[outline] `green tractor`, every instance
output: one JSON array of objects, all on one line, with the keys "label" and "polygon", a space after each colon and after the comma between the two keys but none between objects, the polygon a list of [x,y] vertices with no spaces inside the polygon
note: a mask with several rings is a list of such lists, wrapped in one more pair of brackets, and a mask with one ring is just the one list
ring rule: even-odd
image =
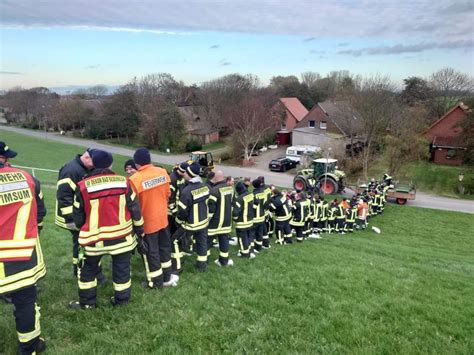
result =
[{"label": "green tractor", "polygon": [[309,191],[318,191],[323,194],[335,194],[343,192],[345,187],[345,174],[343,171],[337,170],[337,159],[331,159],[321,158],[313,160],[313,167],[308,169],[303,169],[299,171],[293,181],[294,190]]}]

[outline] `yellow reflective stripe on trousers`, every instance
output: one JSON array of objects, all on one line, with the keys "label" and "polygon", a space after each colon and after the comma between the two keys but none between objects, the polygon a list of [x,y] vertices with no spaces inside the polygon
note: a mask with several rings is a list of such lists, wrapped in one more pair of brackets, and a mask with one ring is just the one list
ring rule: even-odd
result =
[{"label": "yellow reflective stripe on trousers", "polygon": [[161,263],[161,267],[164,268],[168,268],[172,266],[172,265],[171,261],[167,261],[169,262],[165,262]]},{"label": "yellow reflective stripe on trousers", "polygon": [[17,240],[22,240],[25,238],[26,234],[26,230],[29,214],[30,216],[31,202],[30,200],[29,202],[27,202],[19,208],[17,216],[14,233],[14,240],[19,241]]},{"label": "yellow reflective stripe on trousers", "polygon": [[114,290],[118,292],[124,291],[130,288],[131,286],[131,278],[128,282],[124,283],[113,283]]},{"label": "yellow reflective stripe on trousers", "polygon": [[208,258],[207,254],[203,256],[198,255],[197,257],[197,261],[200,262],[206,262]]},{"label": "yellow reflective stripe on trousers", "polygon": [[97,287],[97,279],[92,280],[94,281],[86,282],[81,282],[79,278],[78,281],[79,289],[83,290],[88,289],[94,288]]},{"label": "yellow reflective stripe on trousers", "polygon": [[227,252],[219,252],[219,256],[225,258],[229,257],[229,253]]},{"label": "yellow reflective stripe on trousers", "polygon": [[41,331],[40,322],[40,307],[38,307],[35,302],[35,327],[33,331],[27,333],[23,333],[17,332],[19,342],[21,343],[25,343],[32,340],[40,335]]}]

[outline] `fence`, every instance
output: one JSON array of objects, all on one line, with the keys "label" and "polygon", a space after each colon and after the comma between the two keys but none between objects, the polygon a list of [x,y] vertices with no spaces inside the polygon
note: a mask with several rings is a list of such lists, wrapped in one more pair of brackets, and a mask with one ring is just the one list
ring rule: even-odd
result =
[{"label": "fence", "polygon": [[14,167],[27,170],[27,171],[31,171],[31,175],[38,179],[42,184],[54,185],[55,187],[57,179],[59,170],[47,169],[34,167],[17,165],[13,165]]}]

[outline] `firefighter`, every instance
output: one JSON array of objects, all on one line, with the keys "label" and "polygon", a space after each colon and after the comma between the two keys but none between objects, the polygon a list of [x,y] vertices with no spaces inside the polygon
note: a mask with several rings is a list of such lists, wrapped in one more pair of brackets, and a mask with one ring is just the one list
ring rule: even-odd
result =
[{"label": "firefighter", "polygon": [[193,237],[195,251],[197,255],[197,259],[194,267],[199,271],[203,271],[207,268],[208,254],[208,240],[207,232],[209,221],[208,203],[209,195],[209,187],[204,184],[199,176],[200,166],[196,163],[192,163],[186,170],[185,178],[187,182],[186,187],[182,190],[178,204],[177,221],[185,230],[189,237]]},{"label": "firefighter", "polygon": [[286,195],[281,192],[275,188],[272,192],[272,196],[270,206],[270,211],[274,213],[275,219],[275,229],[277,236],[276,244],[280,244],[280,245],[292,243],[292,239],[291,228],[289,222],[292,216],[291,213],[291,207],[288,200],[287,201]]},{"label": "firefighter", "polygon": [[182,189],[185,187],[186,183],[184,177],[186,170],[189,165],[187,162],[183,162],[174,168],[170,176],[170,188],[171,194],[168,203],[168,221],[171,238],[172,248],[171,253],[172,269],[172,273],[179,274],[182,272],[182,264],[181,260],[183,256],[183,251],[188,249],[185,238],[185,232],[182,228],[178,228],[176,221],[176,214],[178,210],[177,204],[179,200]]},{"label": "firefighter", "polygon": [[328,231],[329,233],[329,225],[328,221],[329,213],[329,204],[327,200],[323,197],[322,196],[321,216],[321,232],[327,233]]},{"label": "firefighter", "polygon": [[271,215],[269,210],[272,192],[271,187],[265,184],[265,180],[264,176],[259,176],[258,178],[261,182],[261,187],[263,188],[265,203],[264,202],[265,214],[265,226],[262,244],[262,249],[270,249],[271,247],[270,242],[270,238],[273,234],[274,230],[274,221]]},{"label": "firefighter", "polygon": [[233,260],[229,258],[229,237],[232,227],[232,206],[234,191],[233,187],[226,184],[225,177],[222,171],[218,169],[213,177],[208,204],[210,221],[209,222],[208,234],[209,238],[218,238],[219,258],[214,261],[219,266],[233,266]]},{"label": "firefighter", "polygon": [[314,224],[313,233],[310,238],[321,239],[320,235],[323,231],[322,219],[323,205],[323,201],[319,195],[318,195],[315,200],[313,211]]},{"label": "firefighter", "polygon": [[306,202],[308,201],[305,196],[304,192],[294,194],[294,203],[292,208],[293,214],[292,212],[292,217],[290,221],[290,226],[295,230],[296,238],[297,242],[303,242],[305,235],[304,236],[305,230],[305,226],[307,218],[309,214],[309,207]]},{"label": "firefighter", "polygon": [[239,181],[235,186],[236,195],[233,202],[233,219],[235,223],[236,234],[239,242],[239,249],[238,256],[244,258],[248,258],[252,259],[255,258],[255,254],[251,252],[251,245],[253,221],[255,216],[254,206],[255,204],[255,198],[253,193],[249,192],[245,184]]},{"label": "firefighter", "polygon": [[[87,149],[82,155],[78,155],[73,159],[65,164],[59,171],[57,184],[56,203],[56,216],[55,221],[56,225],[69,231],[72,235],[73,249],[73,274],[77,278],[77,268],[79,245],[78,240],[79,232],[76,228],[73,219],[73,206],[74,196],[77,185],[93,168],[93,164],[91,156],[94,149]],[[101,270],[97,277],[100,284],[107,282]]]},{"label": "firefighter", "polygon": [[143,286],[150,289],[171,286],[176,286],[179,280],[179,275],[172,274],[171,251],[171,244],[170,233],[168,227],[168,199],[171,193],[170,188],[170,179],[168,174],[164,168],[156,167],[151,163],[151,157],[149,151],[145,148],[140,148],[135,151],[133,158],[138,170],[130,179],[132,187],[138,196],[144,221],[144,253],[142,253],[147,279]]},{"label": "firefighter", "polygon": [[335,230],[338,234],[345,234],[344,229],[345,224],[346,220],[346,206],[349,207],[349,205],[344,199],[339,203],[337,203],[336,208],[335,221],[336,225]]},{"label": "firefighter", "polygon": [[137,170],[135,163],[131,158],[124,163],[124,170],[128,178],[129,178],[138,171]]},{"label": "firefighter", "polygon": [[332,201],[331,205],[328,206],[327,223],[327,230],[329,234],[336,231],[336,226],[337,226],[336,222],[336,218],[338,206],[338,200],[336,199]]},{"label": "firefighter", "polygon": [[346,222],[344,227],[344,231],[347,233],[352,233],[354,230],[354,225],[356,221],[357,213],[357,203],[355,200],[349,201],[348,199],[349,207],[346,212]]},{"label": "firefighter", "polygon": [[253,233],[255,240],[254,252],[258,252],[262,251],[264,237],[267,233],[265,220],[266,216],[266,211],[268,210],[269,202],[267,193],[266,188],[262,183],[261,179],[258,178],[252,181],[252,185],[254,189],[253,192],[255,199],[255,207],[254,205],[255,212],[253,228]]},{"label": "firefighter", "polygon": [[357,214],[357,218],[356,227],[358,230],[365,229],[367,225],[368,207],[367,201],[368,200],[360,198],[358,202],[357,209],[358,209]]},{"label": "firefighter", "polygon": [[79,300],[70,302],[69,307],[73,309],[96,309],[97,283],[96,275],[98,274],[100,261],[103,255],[111,255],[114,292],[109,302],[114,306],[127,305],[131,295],[131,254],[137,243],[135,235],[141,240],[144,236],[143,221],[137,196],[126,177],[117,175],[110,170],[113,162],[112,155],[108,152],[96,149],[92,153],[94,168],[83,180],[78,183],[75,195],[73,214],[74,221],[79,233],[80,252],[78,286]]},{"label": "firefighter", "polygon": [[304,231],[303,236],[304,234],[304,239],[308,238],[311,235],[313,227],[313,222],[314,216],[313,218],[314,204],[314,197],[310,194],[308,197],[303,191],[302,194],[304,196],[302,203],[306,205],[307,208],[306,213]]},{"label": "firefighter", "polygon": [[4,142],[0,142],[0,296],[4,295],[10,297],[13,304],[18,338],[18,354],[30,354],[42,352],[46,346],[41,336],[39,308],[36,303],[37,297],[36,283],[45,275],[46,271],[40,244],[39,235],[46,211],[39,181],[26,172],[10,166],[7,161],[18,154],[9,148]]}]

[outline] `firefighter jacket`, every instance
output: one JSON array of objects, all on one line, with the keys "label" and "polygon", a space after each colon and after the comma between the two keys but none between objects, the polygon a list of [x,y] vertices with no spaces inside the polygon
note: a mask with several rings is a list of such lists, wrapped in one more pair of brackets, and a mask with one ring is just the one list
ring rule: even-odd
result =
[{"label": "firefighter jacket", "polygon": [[255,197],[253,193],[248,191],[245,191],[240,195],[234,198],[233,207],[233,217],[235,224],[236,229],[246,230],[251,228],[253,226],[255,214]]},{"label": "firefighter jacket", "polygon": [[269,216],[270,211],[269,209],[272,196],[272,192],[270,186],[266,185],[264,185],[263,191],[265,195],[265,200],[266,204],[265,211],[265,215],[266,217]]},{"label": "firefighter jacket", "polygon": [[316,200],[313,206],[314,206],[313,213],[313,217],[315,222],[318,222],[322,220],[323,208],[323,201],[319,199],[317,200]]},{"label": "firefighter jacket", "polygon": [[46,213],[39,181],[24,171],[10,166],[6,164],[0,163],[0,294],[5,294],[34,285],[46,272],[37,231],[41,229],[43,219]]},{"label": "firefighter jacket", "polygon": [[303,200],[299,200],[294,203],[292,208],[293,212],[291,222],[290,220],[290,225],[295,226],[304,226],[307,219],[309,215],[309,200],[305,199],[301,199]]},{"label": "firefighter jacket", "polygon": [[274,212],[276,221],[286,221],[290,220],[292,216],[291,213],[291,206],[286,196],[281,193],[277,195],[276,195],[271,198],[270,207],[270,212]]},{"label": "firefighter jacket", "polygon": [[73,208],[74,196],[77,185],[77,183],[83,179],[88,172],[87,168],[83,164],[78,154],[74,159],[68,162],[60,169],[57,182],[56,205],[56,211],[55,224],[63,228],[68,229],[67,224],[73,224]]},{"label": "firefighter jacket", "polygon": [[179,202],[180,196],[182,189],[186,186],[186,181],[183,177],[179,175],[175,168],[170,175],[170,186],[171,194],[169,198],[168,205],[168,211],[170,215],[176,215],[178,208],[177,203]]},{"label": "firefighter jacket", "polygon": [[228,186],[225,181],[216,184],[211,187],[208,203],[210,221],[209,222],[208,235],[228,234],[231,232],[232,224],[232,207],[234,192],[233,186]]},{"label": "firefighter jacket", "polygon": [[139,234],[143,234],[143,221],[137,197],[129,182],[125,177],[118,175],[107,169],[95,169],[83,180],[78,183],[78,187],[76,191],[73,212],[74,222],[79,230],[79,244],[84,247],[86,255],[100,255],[104,254],[117,255],[133,249],[136,245],[134,231]]},{"label": "firefighter jacket", "polygon": [[356,221],[356,219],[358,212],[358,208],[357,204],[353,203],[349,208],[347,212],[347,217],[346,221],[350,223],[352,223]]},{"label": "firefighter jacket", "polygon": [[209,191],[209,187],[204,184],[199,176],[197,176],[188,181],[186,187],[182,190],[178,204],[177,223],[180,223],[185,230],[190,231],[196,231],[208,228],[209,220],[208,201],[210,193]]},{"label": "firefighter jacket", "polygon": [[342,202],[336,205],[335,219],[345,219],[346,216],[343,202]]},{"label": "firefighter jacket", "polygon": [[[270,202],[270,197],[271,193],[270,189],[264,186],[262,186],[252,191],[255,197],[255,210],[254,223],[260,223],[265,221],[265,217],[269,214],[268,213]],[[270,192],[270,195],[267,193]]]}]

